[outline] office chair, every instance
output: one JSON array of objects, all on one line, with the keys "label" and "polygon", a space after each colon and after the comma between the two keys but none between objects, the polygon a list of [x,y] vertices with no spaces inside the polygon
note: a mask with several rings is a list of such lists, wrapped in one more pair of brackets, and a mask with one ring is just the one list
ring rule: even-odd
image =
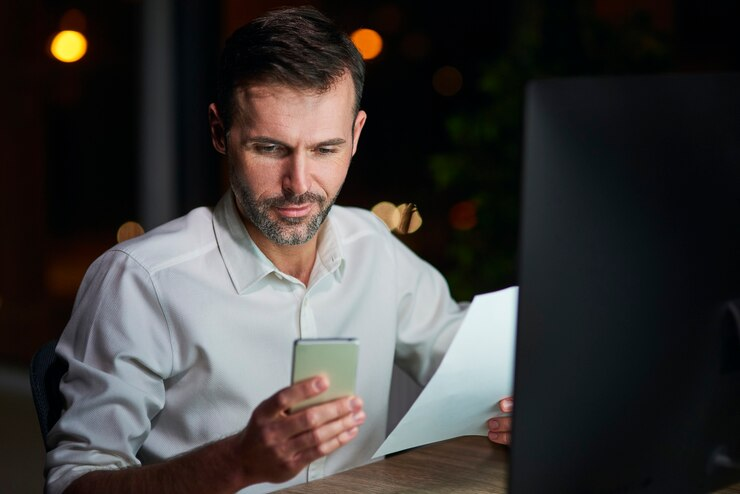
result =
[{"label": "office chair", "polygon": [[67,371],[68,363],[56,355],[55,348],[58,340],[52,339],[41,346],[32,357],[30,369],[30,384],[34,403],[45,448],[48,452],[47,437],[49,431],[57,421],[65,404],[64,398],[59,390],[59,384],[62,377]]}]

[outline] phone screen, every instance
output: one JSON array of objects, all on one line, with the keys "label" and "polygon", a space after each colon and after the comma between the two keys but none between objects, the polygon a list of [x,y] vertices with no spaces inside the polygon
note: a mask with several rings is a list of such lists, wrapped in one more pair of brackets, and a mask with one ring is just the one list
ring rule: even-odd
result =
[{"label": "phone screen", "polygon": [[290,411],[297,411],[310,406],[354,394],[355,390],[359,344],[356,338],[316,338],[314,339],[296,339],[294,345],[292,379],[293,383],[322,374],[329,378],[330,384],[329,388],[319,395],[304,401],[293,407]]}]

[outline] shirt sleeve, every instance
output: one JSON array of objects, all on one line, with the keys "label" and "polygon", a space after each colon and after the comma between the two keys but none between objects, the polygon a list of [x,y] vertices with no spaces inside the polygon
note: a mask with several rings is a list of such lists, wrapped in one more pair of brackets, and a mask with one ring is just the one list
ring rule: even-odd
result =
[{"label": "shirt sleeve", "polygon": [[418,256],[399,240],[391,235],[394,246],[396,269],[396,283],[399,300],[398,305],[398,324],[395,363],[420,385],[425,385],[430,380],[443,358],[463,320],[469,303],[465,302],[459,303],[452,298],[447,282],[440,272],[430,264]]},{"label": "shirt sleeve", "polygon": [[51,430],[48,439],[50,448],[46,460],[46,494],[60,494],[74,479],[94,469],[115,469],[139,465],[136,454],[149,433],[152,421],[165,405],[164,380],[171,371],[172,357],[170,333],[152,277],[142,266],[124,252],[111,250],[94,262],[86,274],[79,290],[71,318],[59,341],[56,352],[69,363],[69,369],[59,387],[66,401],[66,408],[57,424]]}]

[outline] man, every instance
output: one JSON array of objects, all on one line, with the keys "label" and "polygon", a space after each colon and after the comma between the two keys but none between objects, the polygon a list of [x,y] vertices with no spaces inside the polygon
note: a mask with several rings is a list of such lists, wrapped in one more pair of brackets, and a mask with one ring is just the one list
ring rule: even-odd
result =
[{"label": "man", "polygon": [[[359,107],[364,77],[364,63],[349,39],[312,7],[273,11],[238,30],[227,42],[222,57],[217,102],[208,108],[213,147],[228,158],[231,188],[214,209],[201,208],[133,240],[117,245],[94,262],[81,285],[71,319],[56,350],[70,365],[61,385],[68,408],[48,437],[52,448],[47,457],[47,493],[122,492],[268,492],[366,463],[384,439],[391,371],[394,360],[421,384],[430,379],[465,313],[453,300],[441,275],[397,240],[370,212],[332,206],[344,181],[367,116]],[[292,343],[296,337],[355,336],[361,342],[357,394],[289,414],[294,404],[325,391],[327,379],[319,376],[288,386]],[[491,420],[491,440],[508,443],[509,419]]]}]

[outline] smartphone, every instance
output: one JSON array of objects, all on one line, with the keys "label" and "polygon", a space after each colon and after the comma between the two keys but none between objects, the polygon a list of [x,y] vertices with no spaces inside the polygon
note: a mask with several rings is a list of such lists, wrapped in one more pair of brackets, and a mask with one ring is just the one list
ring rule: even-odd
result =
[{"label": "smartphone", "polygon": [[330,384],[329,388],[319,395],[308,399],[291,408],[291,413],[311,406],[354,394],[355,390],[358,357],[359,353],[359,344],[356,338],[304,338],[295,340],[293,355],[292,379],[293,383],[322,374],[329,378]]}]

